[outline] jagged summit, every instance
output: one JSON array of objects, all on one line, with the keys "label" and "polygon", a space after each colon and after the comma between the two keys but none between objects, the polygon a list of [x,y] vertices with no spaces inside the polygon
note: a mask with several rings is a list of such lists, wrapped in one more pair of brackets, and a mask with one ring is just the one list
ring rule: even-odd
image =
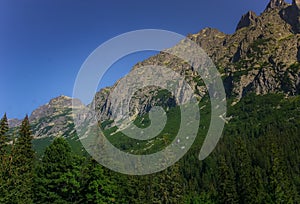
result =
[{"label": "jagged summit", "polygon": [[268,11],[274,9],[279,9],[283,8],[288,4],[283,0],[271,0],[267,6],[265,10],[266,11]]},{"label": "jagged summit", "polygon": [[238,30],[242,28],[247,27],[254,24],[257,20],[257,16],[255,12],[251,11],[248,12],[244,15],[242,17],[237,26],[236,30]]},{"label": "jagged summit", "polygon": [[[300,33],[300,0],[293,0],[291,5],[287,3],[283,0],[270,0],[265,10],[262,15],[269,15],[268,19],[271,15],[275,15],[279,14],[282,19],[291,26],[291,29],[293,33]],[[237,26],[236,31],[242,28],[247,27],[253,25],[259,21],[257,16],[254,12],[250,11],[249,12],[242,16],[242,17]],[[271,18],[269,23],[273,23],[271,21],[272,19]],[[262,21],[258,23],[264,23]]]}]

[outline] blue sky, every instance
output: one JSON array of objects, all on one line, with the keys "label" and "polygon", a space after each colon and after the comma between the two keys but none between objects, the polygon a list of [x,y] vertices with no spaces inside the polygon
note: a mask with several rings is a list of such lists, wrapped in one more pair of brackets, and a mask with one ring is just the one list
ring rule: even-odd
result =
[{"label": "blue sky", "polygon": [[[263,11],[269,0],[214,0],[154,0],[150,1],[132,0],[123,1],[112,0],[108,1],[100,0],[23,0],[0,0],[0,85],[1,89],[0,114],[7,112],[9,118],[22,118],[26,114],[30,114],[35,108],[48,102],[51,98],[61,95],[71,96],[76,75],[84,61],[92,51],[104,42],[120,34],[139,29],[160,29],[169,30],[184,35],[197,32],[206,27],[213,27],[227,33],[233,33],[241,15],[251,9],[259,14]],[[132,55],[115,64],[104,79],[102,86],[111,85],[117,79],[126,74],[135,63],[149,57],[154,52],[145,52]]]}]

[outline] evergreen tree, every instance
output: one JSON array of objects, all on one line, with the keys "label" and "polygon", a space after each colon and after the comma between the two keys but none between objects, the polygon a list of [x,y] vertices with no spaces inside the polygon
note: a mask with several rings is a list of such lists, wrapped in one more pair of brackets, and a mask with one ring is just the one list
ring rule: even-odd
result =
[{"label": "evergreen tree", "polygon": [[235,144],[237,149],[236,152],[236,166],[237,186],[237,190],[239,197],[239,202],[242,203],[254,203],[256,199],[255,189],[253,181],[253,176],[252,178],[253,173],[251,161],[251,159],[248,153],[245,143],[241,137],[238,137],[237,140],[236,144]]},{"label": "evergreen tree", "polygon": [[3,160],[2,160],[6,153],[6,147],[7,137],[6,133],[7,133],[9,129],[8,122],[6,114],[5,113],[0,122],[0,150],[1,164]]},{"label": "evergreen tree", "polygon": [[253,203],[258,204],[266,203],[271,203],[271,199],[266,190],[263,177],[261,168],[257,167],[254,168],[253,183],[255,184],[254,188],[256,196],[256,198],[253,202]]},{"label": "evergreen tree", "polygon": [[82,189],[81,194],[85,196],[84,197],[82,201],[84,203],[93,203],[97,204],[108,203],[115,203],[116,199],[116,197],[115,193],[117,189],[111,177],[107,174],[104,173],[106,169],[99,164],[93,159],[90,159],[83,172],[82,173],[82,186],[81,184]]},{"label": "evergreen tree", "polygon": [[9,199],[8,199],[10,203],[32,203],[33,196],[34,168],[35,154],[32,148],[32,140],[33,138],[29,122],[28,116],[26,116],[23,121],[20,128],[18,137],[15,143],[11,153],[11,164],[9,168],[9,179],[11,182],[9,188]]},{"label": "evergreen tree", "polygon": [[272,199],[276,204],[279,203],[295,203],[295,202],[297,198],[297,193],[293,184],[289,179],[286,173],[286,167],[283,161],[282,156],[281,150],[276,143],[273,142],[271,145],[271,155],[272,155],[271,159],[270,182],[270,194]]},{"label": "evergreen tree", "polygon": [[7,189],[8,185],[8,168],[7,170],[8,164],[8,150],[7,139],[7,135],[6,135],[9,129],[8,125],[8,121],[5,113],[4,115],[0,122],[0,196],[0,201],[1,203],[5,203],[5,199],[6,199],[8,193]]},{"label": "evergreen tree", "polygon": [[236,189],[235,184],[234,174],[232,170],[233,169],[230,169],[225,160],[225,156],[221,156],[221,158],[219,162],[218,171],[218,184],[217,182],[218,188],[218,195],[219,201],[221,204],[225,204],[238,203],[238,198]]},{"label": "evergreen tree", "polygon": [[80,173],[79,163],[72,154],[71,148],[66,140],[60,137],[55,138],[51,145],[46,148],[45,152],[40,165],[38,166],[37,171],[35,191],[35,203],[74,203],[78,202],[80,195],[79,191],[80,187],[79,177]]},{"label": "evergreen tree", "polygon": [[165,170],[155,175],[152,186],[153,186],[153,191],[154,195],[151,197],[153,198],[152,203],[182,203],[183,197],[183,186],[184,188],[182,176],[179,170],[179,164],[177,163]]}]

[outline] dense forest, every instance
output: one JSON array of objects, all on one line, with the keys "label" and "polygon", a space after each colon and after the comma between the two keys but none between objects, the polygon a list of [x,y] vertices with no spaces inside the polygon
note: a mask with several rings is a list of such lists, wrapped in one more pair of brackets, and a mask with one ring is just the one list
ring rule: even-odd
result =
[{"label": "dense forest", "polygon": [[[222,138],[214,152],[204,161],[198,161],[198,154],[210,120],[210,108],[208,104],[201,112],[201,122],[198,136],[193,146],[181,160],[171,167],[159,173],[143,176],[130,176],[117,173],[103,167],[86,154],[78,154],[74,152],[66,139],[62,137],[54,138],[52,142],[44,151],[42,155],[37,155],[32,145],[33,139],[28,117],[26,116],[17,132],[9,130],[6,114],[1,120],[0,127],[0,156],[1,161],[0,178],[0,203],[141,203],[185,203],[189,204],[208,203],[300,203],[300,96],[286,98],[284,95],[274,94],[259,96],[249,94],[233,107],[229,100],[228,115],[231,119],[225,128]],[[205,100],[201,103],[209,104]],[[168,125],[172,128],[172,123]]]}]

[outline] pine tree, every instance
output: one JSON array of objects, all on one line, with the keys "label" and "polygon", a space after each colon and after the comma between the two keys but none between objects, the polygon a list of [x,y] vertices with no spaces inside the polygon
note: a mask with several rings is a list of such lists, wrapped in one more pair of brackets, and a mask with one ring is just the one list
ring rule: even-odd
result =
[{"label": "pine tree", "polygon": [[225,156],[221,156],[221,158],[219,162],[218,171],[218,184],[217,182],[218,188],[218,195],[219,201],[221,204],[225,204],[238,203],[238,198],[236,189],[235,185],[235,181],[234,174],[232,169],[230,169],[225,160]]},{"label": "pine tree", "polygon": [[281,150],[275,142],[274,141],[271,145],[271,153],[272,157],[271,158],[270,181],[270,192],[272,200],[276,203],[293,203],[296,201],[297,197],[297,193],[293,184],[289,179],[287,175],[286,174],[286,167],[283,161]]},{"label": "pine tree", "polygon": [[153,180],[153,194],[152,199],[153,197],[152,203],[182,203],[183,197],[183,179],[181,174],[179,170],[179,164],[177,163],[172,166],[161,172],[156,174]]},{"label": "pine tree", "polygon": [[8,193],[7,189],[8,185],[8,171],[7,166],[8,168],[8,152],[7,139],[7,135],[6,135],[9,129],[8,125],[8,121],[5,113],[4,115],[0,122],[0,196],[0,201],[1,203],[5,203],[5,199],[6,199]]},{"label": "pine tree", "polygon": [[6,114],[5,113],[0,122],[0,156],[3,157],[5,155],[6,149],[7,136],[6,133],[7,133],[9,129],[8,122]]},{"label": "pine tree", "polygon": [[237,139],[236,145],[235,143],[237,149],[236,156],[237,160],[236,161],[236,165],[237,185],[237,190],[239,197],[240,204],[241,203],[253,203],[256,199],[255,189],[253,181],[253,172],[251,163],[251,159],[248,153],[245,143],[240,136]]},{"label": "pine tree", "polygon": [[28,116],[26,116],[23,121],[20,128],[18,137],[14,145],[11,155],[12,160],[9,172],[10,172],[11,181],[10,186],[10,197],[9,199],[10,203],[32,203],[33,196],[34,168],[35,154],[32,148],[32,140],[33,138],[29,122]]},{"label": "pine tree", "polygon": [[82,176],[82,183],[81,187],[82,189],[81,194],[85,196],[81,202],[86,203],[93,203],[97,204],[108,203],[115,203],[116,199],[116,197],[115,193],[117,189],[117,188],[112,179],[109,175],[105,173],[106,169],[99,164],[93,159],[89,159],[88,164],[86,165],[84,170],[81,176]]},{"label": "pine tree", "polygon": [[271,199],[267,192],[266,191],[264,184],[264,182],[261,172],[262,174],[262,172],[261,168],[257,167],[254,168],[253,183],[255,183],[255,190],[256,198],[253,202],[253,203],[258,204],[267,203],[271,203]]},{"label": "pine tree", "polygon": [[79,162],[73,155],[70,146],[66,140],[60,137],[55,139],[46,149],[40,165],[37,168],[36,172],[35,193],[36,203],[74,203],[78,201],[80,196],[79,190],[80,188],[80,181],[79,183],[80,171]]}]

